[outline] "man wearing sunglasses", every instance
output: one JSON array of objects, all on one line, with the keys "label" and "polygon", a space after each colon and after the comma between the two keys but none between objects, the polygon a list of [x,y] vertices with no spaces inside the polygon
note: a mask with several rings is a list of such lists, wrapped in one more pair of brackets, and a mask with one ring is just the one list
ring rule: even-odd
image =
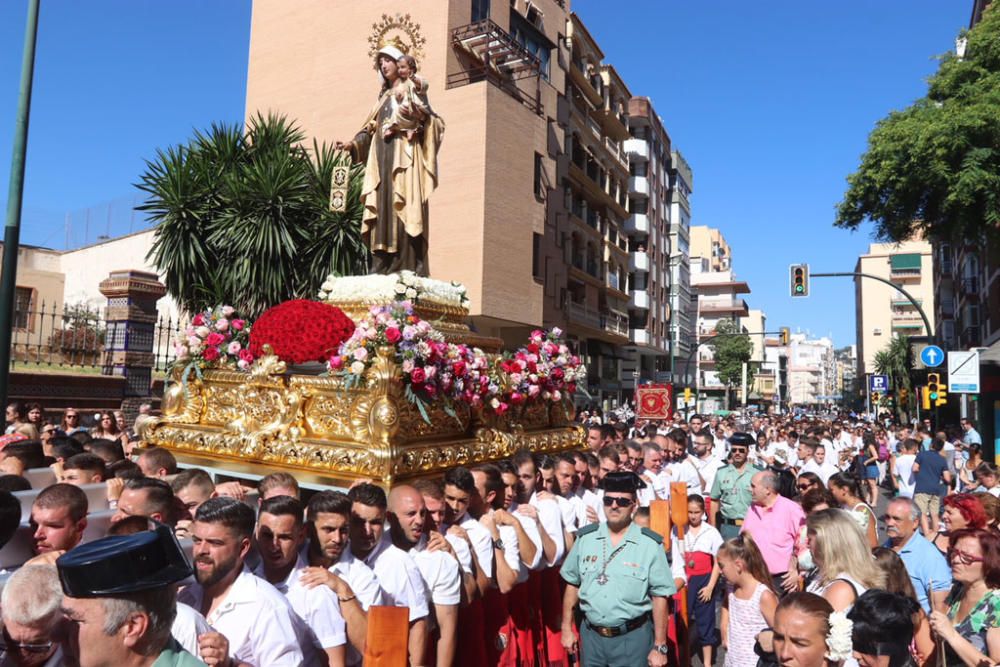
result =
[{"label": "man wearing sunglasses", "polygon": [[[606,523],[588,525],[577,532],[577,538],[561,569],[561,575],[567,584],[563,600],[562,645],[572,655],[581,647],[584,667],[602,667],[613,664],[665,666],[668,660],[667,635],[667,598],[677,591],[659,534],[633,524],[632,515],[635,509],[637,490],[645,487],[645,483],[633,472],[612,472],[601,480]],[[574,609],[578,602],[584,619],[580,626],[580,647],[573,631]]]},{"label": "man wearing sunglasses", "polygon": [[736,432],[729,439],[731,459],[730,464],[720,468],[716,474],[710,494],[713,505],[719,507],[718,514],[709,514],[710,524],[717,527],[725,540],[736,537],[741,531],[744,518],[752,501],[751,482],[753,475],[762,470],[750,464],[748,458],[749,450],[755,441],[749,433]]}]

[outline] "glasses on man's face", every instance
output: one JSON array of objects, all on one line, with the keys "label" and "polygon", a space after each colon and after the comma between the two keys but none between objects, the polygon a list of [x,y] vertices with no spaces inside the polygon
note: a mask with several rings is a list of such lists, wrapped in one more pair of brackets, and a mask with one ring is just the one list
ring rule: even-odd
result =
[{"label": "glasses on man's face", "polygon": [[632,505],[633,501],[631,498],[603,496],[603,503],[605,507],[610,507],[614,505],[621,508],[626,508]]},{"label": "glasses on man's face", "polygon": [[959,550],[953,550],[950,555],[950,561],[957,561],[964,565],[970,565],[974,563],[980,563],[984,561],[984,558],[975,556]]},{"label": "glasses on man's face", "polygon": [[51,641],[39,643],[22,643],[14,641],[8,633],[6,628],[4,628],[0,640],[0,654],[9,653],[36,654],[42,654],[47,653],[52,650],[54,643]]},{"label": "glasses on man's face", "polygon": [[748,452],[748,448],[744,446],[732,446],[730,449],[731,452],[736,453],[744,453]]}]

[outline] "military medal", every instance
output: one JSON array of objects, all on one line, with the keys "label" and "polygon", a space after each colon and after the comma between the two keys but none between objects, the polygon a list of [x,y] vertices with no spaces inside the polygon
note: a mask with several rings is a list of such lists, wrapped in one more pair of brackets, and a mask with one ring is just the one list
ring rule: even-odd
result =
[{"label": "military medal", "polygon": [[596,583],[603,586],[609,582],[609,578],[606,573],[606,570],[611,561],[624,549],[627,543],[623,543],[613,551],[609,557],[605,556],[606,552],[606,540],[602,544],[602,557],[604,560],[601,571],[596,578]]}]

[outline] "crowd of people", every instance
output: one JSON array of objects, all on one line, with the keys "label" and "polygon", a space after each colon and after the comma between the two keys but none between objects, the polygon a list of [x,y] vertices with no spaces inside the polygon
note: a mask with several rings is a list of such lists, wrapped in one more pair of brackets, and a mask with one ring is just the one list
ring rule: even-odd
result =
[{"label": "crowd of people", "polygon": [[[1000,488],[996,466],[982,461],[980,441],[971,421],[955,431],[867,422],[842,415],[811,419],[763,416],[744,421],[696,416],[667,423],[579,414],[586,446],[550,455],[518,450],[509,460],[448,469],[442,476],[393,485],[389,492],[367,479],[345,491],[301,489],[294,475],[275,471],[251,487],[247,481],[216,481],[206,470],[179,467],[167,449],[141,447],[127,424],[106,412],[87,430],[76,410],[68,410],[58,425],[33,416],[34,406],[10,405],[7,411],[9,429],[0,457],[0,544],[11,540],[22,522],[19,491],[33,493],[28,521],[33,557],[5,577],[0,606],[3,623],[3,665],[152,664],[162,654],[181,665],[360,665],[365,653],[371,607],[403,607],[409,665],[664,665],[698,661],[703,664],[816,666],[993,665],[1000,661]],[[190,569],[142,577],[119,563],[129,584],[98,586],[92,557],[81,557],[83,545],[103,554],[148,549],[164,528],[189,551]],[[85,540],[96,487],[111,509],[106,547]],[[665,529],[661,503],[684,490],[687,522]],[[50,468],[55,482],[31,489],[32,471]],[[891,494],[881,528],[877,508],[882,493]],[[158,581],[154,595],[143,582]]]}]

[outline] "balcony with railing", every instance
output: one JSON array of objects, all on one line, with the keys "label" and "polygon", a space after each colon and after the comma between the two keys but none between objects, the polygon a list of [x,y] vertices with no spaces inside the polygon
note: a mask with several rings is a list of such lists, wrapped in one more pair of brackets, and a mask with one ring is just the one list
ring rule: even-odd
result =
[{"label": "balcony with railing", "polygon": [[701,298],[699,305],[699,309],[701,313],[720,315],[732,315],[747,316],[749,313],[748,305],[744,299],[709,299]]},{"label": "balcony with railing", "polygon": [[636,235],[648,235],[650,231],[650,227],[649,216],[644,213],[632,213],[625,221],[624,229],[627,234]]},{"label": "balcony with railing", "polygon": [[[456,28],[452,31],[451,42],[456,51],[460,54],[461,69],[449,74],[446,79],[446,88],[452,88],[472,84],[485,80],[513,97],[536,114],[542,114],[540,91],[541,60],[525,47],[513,36],[491,20],[486,19]],[[534,90],[530,92],[522,88],[518,82],[531,77],[535,77]]]},{"label": "balcony with railing", "polygon": [[629,267],[630,271],[635,272],[649,272],[650,260],[648,252],[644,251],[637,251],[630,254]]},{"label": "balcony with railing", "polygon": [[632,290],[630,293],[630,307],[639,310],[648,310],[650,304],[649,293],[645,290]]},{"label": "balcony with railing", "polygon": [[650,189],[648,177],[642,176],[630,176],[628,188],[630,193],[647,196],[649,196]]},{"label": "balcony with railing", "polygon": [[629,139],[624,142],[624,149],[631,161],[636,162],[647,161],[649,158],[649,143],[643,139]]}]

